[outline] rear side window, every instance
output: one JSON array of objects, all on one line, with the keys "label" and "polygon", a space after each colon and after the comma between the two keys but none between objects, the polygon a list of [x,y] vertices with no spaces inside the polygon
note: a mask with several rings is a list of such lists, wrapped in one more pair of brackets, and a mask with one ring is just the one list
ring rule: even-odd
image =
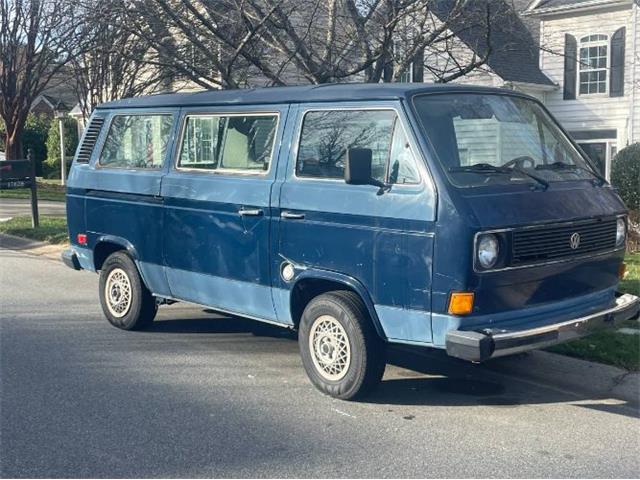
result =
[{"label": "rear side window", "polygon": [[310,111],[304,117],[296,165],[296,176],[303,177],[333,179],[342,179],[348,152],[350,148],[366,148],[372,150],[372,172],[375,179],[401,184],[420,182],[414,157],[410,149],[407,139],[394,110],[344,110],[342,111]]},{"label": "rear side window", "polygon": [[162,167],[173,123],[173,117],[169,114],[159,114],[155,115],[118,115],[113,117],[99,160],[99,165],[104,167],[119,168],[157,169]]},{"label": "rear side window", "polygon": [[183,135],[181,150],[178,162],[178,168],[209,170],[263,172],[269,170],[277,126],[278,117],[274,114],[266,115],[196,115],[187,117]]}]

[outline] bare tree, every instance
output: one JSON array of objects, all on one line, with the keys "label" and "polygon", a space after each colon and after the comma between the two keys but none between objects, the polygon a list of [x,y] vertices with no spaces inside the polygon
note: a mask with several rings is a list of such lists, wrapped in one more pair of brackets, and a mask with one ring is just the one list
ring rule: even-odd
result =
[{"label": "bare tree", "polygon": [[489,45],[490,25],[496,18],[490,18],[487,1],[457,0],[133,0],[134,7],[129,10],[131,28],[157,52],[157,64],[171,64],[197,84],[205,87],[218,86],[233,88],[246,85],[249,75],[261,77],[267,85],[338,82],[355,79],[371,82],[399,80],[411,64],[426,58],[440,58],[439,62],[427,69],[437,81],[449,81],[486,63],[491,49],[487,48],[479,55],[460,55],[462,44],[457,38],[456,31],[473,28],[487,37],[485,44]]},{"label": "bare tree", "polygon": [[173,69],[166,68],[153,64],[153,53],[148,43],[142,42],[127,26],[128,16],[126,12],[127,5],[115,0],[100,1],[90,0],[85,5],[85,11],[90,12],[82,26],[82,35],[91,47],[73,59],[70,63],[75,82],[75,90],[80,99],[84,117],[87,118],[94,107],[101,103],[117,99],[152,93],[165,89],[173,76]]},{"label": "bare tree", "polygon": [[21,138],[32,102],[45,89],[52,79],[78,52],[82,39],[78,34],[78,28],[81,11],[69,0],[0,0],[0,115],[5,125],[5,146],[7,159],[21,158],[23,155]]}]

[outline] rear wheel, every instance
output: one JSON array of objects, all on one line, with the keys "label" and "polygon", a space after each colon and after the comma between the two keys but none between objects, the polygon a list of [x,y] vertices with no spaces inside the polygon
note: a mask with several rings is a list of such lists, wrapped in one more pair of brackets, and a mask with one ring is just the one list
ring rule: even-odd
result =
[{"label": "rear wheel", "polygon": [[104,313],[110,323],[118,328],[126,330],[138,330],[146,328],[152,323],[157,311],[156,301],[144,284],[134,262],[126,253],[121,251],[113,253],[105,260],[100,273],[99,290],[101,305]]},{"label": "rear wheel", "polygon": [[386,363],[384,344],[377,335],[364,305],[355,293],[348,291],[334,291],[317,296],[306,307],[300,323],[299,344],[304,367],[312,383],[321,391],[333,397],[343,399],[352,399],[365,394],[378,384],[383,375]]}]

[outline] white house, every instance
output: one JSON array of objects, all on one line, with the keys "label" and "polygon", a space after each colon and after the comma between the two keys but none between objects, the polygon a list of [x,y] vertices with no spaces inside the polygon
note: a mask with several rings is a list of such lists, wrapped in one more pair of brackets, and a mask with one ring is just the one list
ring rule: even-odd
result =
[{"label": "white house", "polygon": [[640,7],[637,0],[536,0],[531,3],[523,13],[524,17],[539,18],[540,40],[540,69],[557,87],[545,92],[542,98],[545,104],[581,146],[601,167],[608,178],[611,168],[611,161],[616,151],[631,143],[640,142],[640,64],[640,30],[638,20]]},{"label": "white house", "polygon": [[[618,150],[632,143],[640,142],[640,29],[637,24],[640,13],[640,0],[512,0],[512,7],[521,15],[502,15],[493,26],[490,57],[486,65],[460,78],[456,82],[508,88],[524,92],[540,99],[570,133],[585,151],[599,165],[603,175],[610,176],[612,158]],[[480,33],[462,29],[459,36],[471,52],[483,53],[487,48]],[[485,0],[498,6],[501,0]]]}]

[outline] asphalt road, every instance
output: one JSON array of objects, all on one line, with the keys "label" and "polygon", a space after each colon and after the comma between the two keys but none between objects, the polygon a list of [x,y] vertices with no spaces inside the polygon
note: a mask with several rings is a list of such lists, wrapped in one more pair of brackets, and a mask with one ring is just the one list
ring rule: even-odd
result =
[{"label": "asphalt road", "polygon": [[[6,219],[21,215],[31,215],[31,207],[30,200],[26,199],[4,198],[0,198],[0,219]],[[66,207],[64,202],[58,202],[42,200],[38,200],[39,215],[66,216]]]},{"label": "asphalt road", "polygon": [[637,477],[640,473],[640,425],[637,408],[612,399],[598,399],[549,387],[433,354],[393,351],[392,359],[398,366],[388,366],[383,384],[374,395],[360,403],[337,401],[318,393],[304,376],[295,341],[288,336],[253,337],[247,320],[219,317],[182,304],[163,308],[151,332],[123,332],[109,326],[102,316],[97,299],[97,278],[94,274],[72,271],[54,261],[0,249],[0,474],[4,477],[345,477],[486,477]]}]

